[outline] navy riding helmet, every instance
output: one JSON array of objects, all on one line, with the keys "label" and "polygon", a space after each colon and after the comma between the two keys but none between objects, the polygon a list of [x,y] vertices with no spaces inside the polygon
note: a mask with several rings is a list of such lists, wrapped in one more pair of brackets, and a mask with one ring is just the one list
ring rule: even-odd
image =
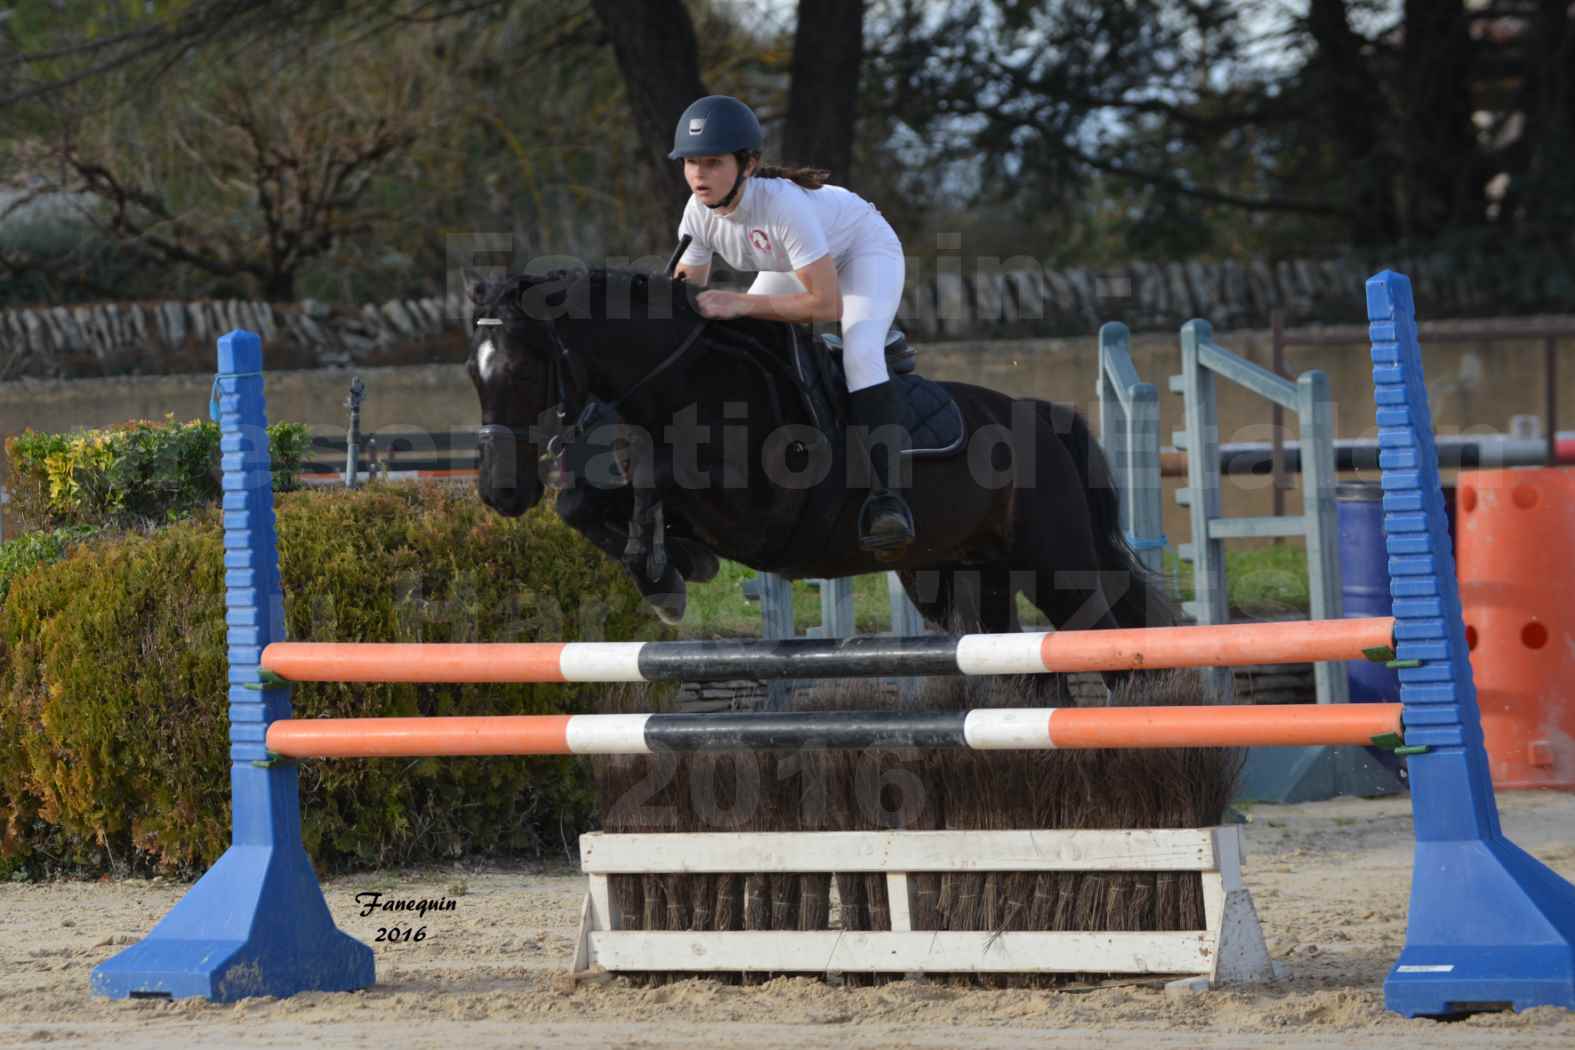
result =
[{"label": "navy riding helmet", "polygon": [[678,121],[674,136],[674,147],[668,159],[678,159],[694,156],[717,156],[745,151],[758,151],[762,148],[764,135],[758,118],[746,104],[731,96],[713,95],[698,99],[686,109]]},{"label": "navy riding helmet", "polygon": [[730,191],[718,203],[706,205],[713,210],[730,206],[742,185],[747,154],[761,151],[764,136],[758,118],[746,104],[731,96],[713,95],[696,100],[681,115],[674,133],[674,147],[668,159],[734,154],[739,159],[739,172]]}]

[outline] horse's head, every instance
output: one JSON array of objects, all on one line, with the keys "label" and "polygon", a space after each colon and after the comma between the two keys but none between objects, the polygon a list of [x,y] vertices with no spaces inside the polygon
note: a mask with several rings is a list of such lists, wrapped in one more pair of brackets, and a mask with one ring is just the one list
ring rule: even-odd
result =
[{"label": "horse's head", "polygon": [[639,386],[644,377],[703,323],[686,283],[639,273],[599,269],[588,272],[559,272],[543,276],[517,275],[495,281],[473,281],[468,288],[476,321],[467,370],[480,398],[482,422],[478,437],[480,456],[480,493],[484,502],[505,515],[523,514],[541,498],[543,487],[540,465],[543,444],[560,426],[552,411],[567,390],[573,403],[562,407],[575,413],[590,399],[612,402]]},{"label": "horse's head", "polygon": [[559,399],[553,365],[556,349],[545,322],[530,312],[526,299],[541,279],[516,276],[493,281],[468,281],[468,292],[474,311],[474,325],[466,369],[480,400],[481,424],[478,434],[480,498],[490,507],[507,516],[520,515],[539,502],[544,488],[539,465],[551,418],[547,415]]}]

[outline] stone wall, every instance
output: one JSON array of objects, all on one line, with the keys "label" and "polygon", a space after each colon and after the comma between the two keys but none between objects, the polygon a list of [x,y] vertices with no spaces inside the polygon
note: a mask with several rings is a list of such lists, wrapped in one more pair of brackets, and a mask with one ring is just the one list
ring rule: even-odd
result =
[{"label": "stone wall", "polygon": [[[1033,260],[1008,260],[1014,266],[960,258],[912,259],[900,318],[907,330],[926,340],[1087,335],[1105,321],[1122,321],[1135,331],[1170,330],[1197,316],[1210,320],[1218,330],[1268,326],[1272,312],[1281,311],[1289,324],[1362,318],[1362,287],[1371,270],[1356,260],[1140,263],[1104,270],[1023,268]],[[82,378],[203,371],[211,366],[212,339],[230,329],[245,328],[263,335],[271,368],[317,368],[347,365],[394,365],[462,360],[467,306],[458,295],[342,308],[309,300],[295,305],[233,301],[106,304],[0,311],[0,382],[22,378]],[[1494,307],[1494,283],[1448,259],[1404,260],[1425,318],[1521,313],[1514,303]]]},{"label": "stone wall", "polygon": [[308,300],[299,304],[274,304],[238,301],[118,303],[0,311],[0,382],[26,378],[86,378],[125,375],[154,375],[201,371],[212,368],[214,339],[238,327],[259,333],[267,348],[270,368],[320,368],[363,363],[398,364],[430,360],[463,350],[464,303],[454,297],[396,301],[350,309]]},{"label": "stone wall", "polygon": [[[321,434],[343,436],[346,423],[344,402],[352,374],[360,375],[367,388],[361,423],[365,434],[410,435],[475,428],[479,419],[476,398],[456,352],[430,356],[421,365],[312,368],[279,365],[273,343],[267,348],[269,418],[305,423]],[[185,420],[206,415],[214,361],[212,343],[192,352],[187,374],[124,376],[80,380],[34,379],[0,382],[0,438],[29,428],[63,431],[173,413]],[[1424,326],[1428,390],[1438,434],[1503,433],[1513,415],[1543,413],[1542,343],[1530,338],[1429,344]],[[928,341],[919,344],[919,371],[933,379],[961,381],[1074,404],[1095,419],[1096,342],[1091,332],[1078,338],[974,342]],[[1366,439],[1376,435],[1368,344],[1360,337],[1345,345],[1291,346],[1285,356],[1290,374],[1319,368],[1328,375],[1337,407],[1337,436]],[[1167,379],[1180,365],[1176,333],[1134,337],[1132,350],[1138,373],[1159,388],[1162,444],[1183,424],[1180,397],[1167,392]],[[1267,402],[1233,384],[1222,383],[1218,394],[1222,442],[1268,441],[1270,413]],[[1268,477],[1237,475],[1223,479],[1224,509],[1229,514],[1267,514],[1272,506]],[[1266,367],[1271,363],[1269,331],[1217,327],[1214,336],[1221,345]],[[1166,532],[1176,544],[1191,533],[1185,510],[1172,502],[1179,479],[1166,479]],[[1566,428],[1575,414],[1575,368],[1565,366],[1557,373]],[[1542,319],[1549,325],[1571,326],[1570,317]],[[1299,494],[1290,493],[1291,512],[1299,510]],[[1575,340],[1560,344],[1567,359]],[[1443,327],[1459,331],[1473,326],[1451,323]],[[5,464],[0,456],[0,486],[5,483]]]}]

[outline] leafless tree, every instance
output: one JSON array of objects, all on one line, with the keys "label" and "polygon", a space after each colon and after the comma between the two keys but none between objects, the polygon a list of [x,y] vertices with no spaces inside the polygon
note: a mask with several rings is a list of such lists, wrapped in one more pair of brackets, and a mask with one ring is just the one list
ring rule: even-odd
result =
[{"label": "leafless tree", "polygon": [[276,301],[294,299],[296,278],[304,264],[332,253],[343,240],[366,234],[387,217],[367,199],[377,177],[398,165],[418,138],[433,98],[428,87],[368,70],[293,70],[277,77],[225,70],[208,71],[209,91],[167,84],[156,92],[160,104],[151,113],[129,108],[110,118],[75,118],[29,144],[32,169],[44,173],[17,205],[45,196],[73,202],[81,221],[121,244],[151,266],[188,267],[213,277],[231,279],[257,295]]}]

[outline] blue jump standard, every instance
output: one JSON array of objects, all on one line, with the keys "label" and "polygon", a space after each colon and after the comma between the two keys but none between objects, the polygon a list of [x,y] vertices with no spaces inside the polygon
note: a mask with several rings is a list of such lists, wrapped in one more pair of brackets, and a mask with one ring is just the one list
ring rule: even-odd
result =
[{"label": "blue jump standard", "polygon": [[1507,840],[1500,829],[1467,649],[1455,566],[1448,534],[1410,283],[1405,277],[1385,270],[1366,282],[1382,476],[1384,520],[1399,661],[1421,664],[1399,672],[1407,744],[1430,749],[1408,759],[1416,841],[1406,947],[1385,982],[1385,1005],[1406,1016],[1453,1016],[1478,1010],[1555,1005],[1575,1009],[1575,887]]},{"label": "blue jump standard", "polygon": [[[1385,270],[1367,283],[1397,657],[1416,665],[1399,673],[1408,745],[1428,749],[1409,758],[1417,846],[1407,942],[1385,985],[1387,1007],[1408,1016],[1446,1017],[1479,1010],[1553,1005],[1575,1009],[1575,888],[1502,837],[1470,672],[1408,280]],[[218,343],[230,669],[233,846],[145,940],[94,969],[93,990],[108,996],[203,996],[220,1001],[309,990],[352,990],[373,983],[372,952],[334,927],[301,841],[295,764],[268,765],[264,743],[268,724],[291,714],[287,687],[258,689],[261,647],[284,638],[258,338],[248,332],[232,332]]]},{"label": "blue jump standard", "polygon": [[297,766],[293,763],[269,764],[264,738],[269,722],[291,715],[289,688],[259,688],[261,648],[285,637],[283,601],[277,559],[260,341],[255,334],[237,330],[219,339],[217,388],[221,431],[222,500],[227,598],[229,708],[233,830],[231,847],[145,939],[93,969],[92,990],[107,997],[204,997],[222,1003],[253,996],[286,997],[302,991],[347,991],[368,987],[375,981],[372,949],[336,929],[301,838]]}]

